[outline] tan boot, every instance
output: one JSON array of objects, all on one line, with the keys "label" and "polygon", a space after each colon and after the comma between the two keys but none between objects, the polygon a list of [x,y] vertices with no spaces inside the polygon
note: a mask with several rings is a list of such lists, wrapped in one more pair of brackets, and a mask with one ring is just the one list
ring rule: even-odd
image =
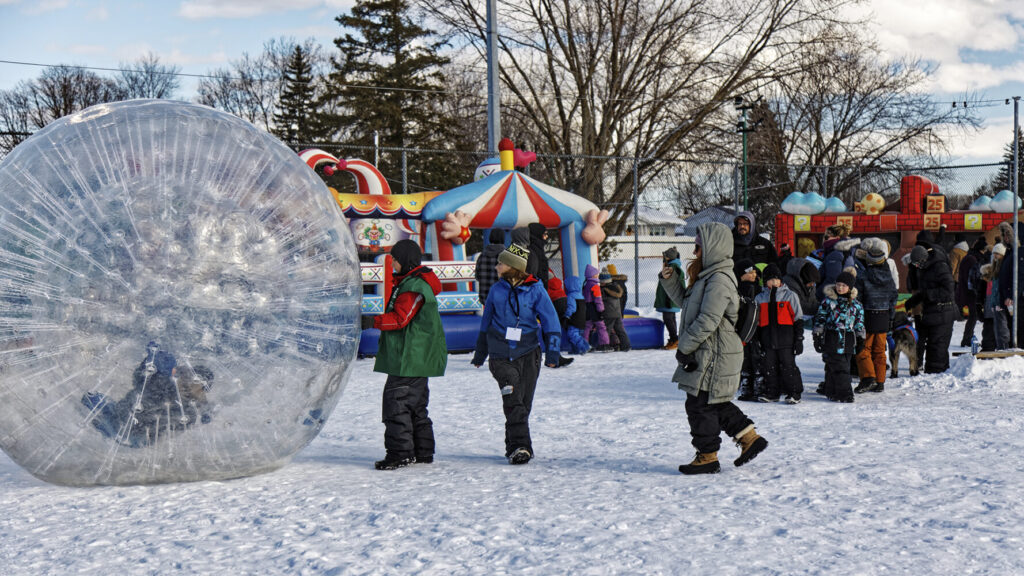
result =
[{"label": "tan boot", "polygon": [[716,452],[705,453],[697,452],[694,459],[691,463],[679,466],[679,470],[682,474],[689,475],[718,473],[720,470],[720,464],[718,460]]},{"label": "tan boot", "polygon": [[751,424],[735,436],[736,443],[741,449],[741,454],[734,462],[735,467],[741,466],[754,458],[767,447],[768,443],[765,439],[757,434],[754,426]]}]

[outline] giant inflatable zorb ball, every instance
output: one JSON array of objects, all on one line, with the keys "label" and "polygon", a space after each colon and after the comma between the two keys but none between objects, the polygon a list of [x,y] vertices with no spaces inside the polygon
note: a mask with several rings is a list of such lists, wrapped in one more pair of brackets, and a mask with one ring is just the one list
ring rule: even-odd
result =
[{"label": "giant inflatable zorb ball", "polygon": [[342,215],[327,188],[299,157],[269,135],[236,117],[201,106],[169,101],[141,100],[95,106],[52,123],[21,144],[0,162],[0,446],[16,462],[42,480],[67,485],[122,484],[228,479],[278,468],[314,438],[341,395],[358,346],[361,281],[354,243]]}]

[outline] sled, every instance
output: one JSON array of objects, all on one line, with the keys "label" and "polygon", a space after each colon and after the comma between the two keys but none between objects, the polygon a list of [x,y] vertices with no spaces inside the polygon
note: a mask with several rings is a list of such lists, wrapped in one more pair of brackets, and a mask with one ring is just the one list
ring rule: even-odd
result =
[{"label": "sled", "polygon": [[[978,359],[992,359],[1005,358],[1017,356],[1024,356],[1024,350],[1015,350],[988,351],[980,352],[974,356]],[[963,352],[953,352],[952,356],[958,356],[971,353],[968,350]]]}]

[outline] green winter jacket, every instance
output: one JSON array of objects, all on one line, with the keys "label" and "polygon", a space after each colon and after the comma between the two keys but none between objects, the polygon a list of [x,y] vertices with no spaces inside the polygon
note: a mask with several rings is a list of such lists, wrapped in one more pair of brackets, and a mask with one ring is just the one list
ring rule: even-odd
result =
[{"label": "green winter jacket", "polygon": [[674,301],[683,303],[678,344],[678,351],[683,354],[693,354],[698,368],[692,372],[686,372],[680,363],[672,378],[688,394],[696,395],[703,391],[709,391],[709,404],[729,402],[737,391],[743,359],[743,345],[734,327],[739,307],[739,299],[732,258],[733,240],[731,230],[723,224],[711,222],[700,225],[697,231],[702,241],[702,270],[693,285],[684,290],[676,276],[660,279],[660,284]]},{"label": "green winter jacket", "polygon": [[438,309],[435,290],[439,291],[441,286],[436,276],[428,270],[421,275],[414,274],[421,269],[415,270],[400,281],[389,301],[386,312],[392,312],[398,295],[408,292],[416,292],[424,298],[423,306],[404,328],[396,330],[381,330],[374,371],[402,377],[424,377],[443,376],[446,368],[447,352],[445,337]]}]

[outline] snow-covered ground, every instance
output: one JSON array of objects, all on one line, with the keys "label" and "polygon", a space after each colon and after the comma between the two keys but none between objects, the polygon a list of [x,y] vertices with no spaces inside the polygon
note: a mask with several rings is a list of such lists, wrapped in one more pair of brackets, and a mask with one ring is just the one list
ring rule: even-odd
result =
[{"label": "snow-covered ground", "polygon": [[43,484],[0,455],[0,574],[585,574],[1016,574],[1024,570],[1024,430],[1024,358],[982,361],[962,356],[945,375],[909,377],[887,382],[885,393],[858,395],[854,404],[831,404],[813,392],[824,371],[813,350],[799,358],[806,388],[803,404],[741,404],[770,443],[767,451],[741,469],[730,465],[738,451],[729,441],[723,443],[724,471],[714,476],[684,477],[675,468],[692,457],[681,392],[669,380],[675,361],[672,351],[588,354],[567,368],[542,372],[531,422],[537,459],[525,466],[509,466],[502,457],[503,423],[499,393],[486,368],[473,369],[467,355],[451,355],[447,377],[432,380],[431,413],[439,446],[435,463],[388,472],[373,471],[372,462],[383,455],[380,397],[384,376],[372,372],[372,360],[359,361],[340,404],[321,435],[289,465],[273,473],[233,481],[152,486],[75,489]]}]

